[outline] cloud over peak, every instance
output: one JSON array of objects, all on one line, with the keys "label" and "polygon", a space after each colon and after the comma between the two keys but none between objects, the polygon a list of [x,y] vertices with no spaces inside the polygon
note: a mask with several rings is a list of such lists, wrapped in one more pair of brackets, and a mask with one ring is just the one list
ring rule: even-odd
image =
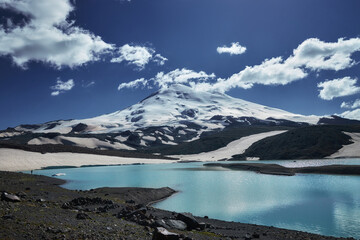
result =
[{"label": "cloud over peak", "polygon": [[118,49],[117,54],[119,54],[119,56],[111,59],[112,64],[113,63],[120,63],[124,61],[129,63],[127,64],[135,65],[139,71],[144,69],[146,64],[147,64],[151,61],[155,62],[159,65],[164,65],[165,63],[168,59],[164,57],[159,54],[154,55],[156,51],[152,48],[143,46],[139,46],[126,44],[124,45]]},{"label": "cloud over peak", "polygon": [[220,54],[225,53],[229,53],[231,55],[238,55],[242,54],[246,52],[246,47],[239,45],[241,44],[237,42],[233,42],[230,47],[226,46],[226,45],[219,47],[216,48],[216,51]]},{"label": "cloud over peak", "polygon": [[[67,19],[70,12],[75,10],[69,0],[0,0],[0,7],[6,9],[22,14],[28,17],[29,19],[24,26],[16,26],[12,24],[8,24],[7,28],[0,26],[0,56],[10,56],[14,63],[19,66],[25,68],[28,62],[33,61],[48,63],[58,68],[64,66],[73,67],[82,65],[89,62],[98,60],[100,55],[105,53],[113,48],[113,46],[105,42],[99,37],[88,31],[79,27],[74,26],[74,22]],[[12,23],[11,18],[7,23]]]},{"label": "cloud over peak", "polygon": [[118,90],[125,88],[135,88],[144,87],[151,88],[154,86],[161,88],[166,88],[173,84],[181,84],[193,86],[196,82],[200,82],[205,81],[209,79],[215,78],[215,73],[209,74],[203,71],[198,72],[184,68],[181,69],[176,69],[167,73],[161,72],[157,73],[155,77],[148,79],[141,78],[127,83],[122,83],[119,85]]}]

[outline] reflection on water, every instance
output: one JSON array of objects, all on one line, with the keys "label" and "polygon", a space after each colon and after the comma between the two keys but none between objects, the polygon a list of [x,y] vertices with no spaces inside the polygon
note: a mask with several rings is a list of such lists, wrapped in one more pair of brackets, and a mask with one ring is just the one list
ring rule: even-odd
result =
[{"label": "reflection on water", "polygon": [[[183,164],[172,164],[129,166],[101,167],[62,169],[66,176],[60,177],[70,181],[64,187],[71,189],[88,189],[107,186],[112,187],[161,187],[168,186],[181,192],[161,202],[157,203],[156,207],[179,212],[191,212],[196,215],[202,216],[206,215],[218,219],[273,226],[317,233],[325,235],[342,236],[360,238],[360,178],[356,176],[339,176],[308,174],[292,176],[284,176],[264,175],[251,172],[215,169],[203,171],[202,163],[185,163]],[[290,167],[312,166],[323,164],[355,164],[360,165],[360,159],[350,160],[287,161],[266,161]],[[37,173],[49,176],[60,171],[58,169],[37,171]]]}]

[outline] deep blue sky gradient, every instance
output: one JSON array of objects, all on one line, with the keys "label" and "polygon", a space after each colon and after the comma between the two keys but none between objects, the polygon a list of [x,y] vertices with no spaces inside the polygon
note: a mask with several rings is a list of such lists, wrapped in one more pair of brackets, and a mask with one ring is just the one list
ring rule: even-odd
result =
[{"label": "deep blue sky gradient", "polygon": [[[39,123],[59,119],[75,119],[91,117],[120,110],[141,100],[156,89],[117,90],[118,85],[123,82],[128,82],[142,77],[150,78],[160,71],[168,72],[177,68],[186,68],[196,71],[204,71],[208,73],[215,73],[217,77],[226,78],[248,66],[260,64],[264,59],[280,56],[287,58],[298,45],[308,38],[315,37],[327,42],[336,42],[340,37],[350,38],[360,36],[360,1],[352,0],[343,1],[325,0],[278,0],[274,1],[258,0],[134,0],[130,2],[115,0],[77,0],[70,18],[76,21],[76,25],[88,30],[101,37],[106,42],[121,46],[128,43],[150,46],[163,56],[169,59],[164,66],[158,66],[152,62],[142,71],[135,71],[133,67],[123,63],[110,63],[108,59],[72,69],[65,67],[59,70],[45,64],[33,62],[28,65],[28,69],[24,70],[13,64],[9,57],[0,57],[0,129],[26,123]],[[337,72],[331,71],[321,71],[318,76],[313,72],[305,79],[283,86],[269,86],[257,85],[251,89],[233,89],[227,93],[232,96],[297,113],[322,115],[344,112],[340,107],[341,102],[357,99],[359,94],[348,97],[336,98],[331,101],[320,100],[316,83],[347,76],[354,78],[360,76],[360,65],[351,68]],[[70,91],[55,97],[50,95],[51,89],[58,77],[63,80],[74,79],[75,87]],[[237,42],[248,48],[245,54],[234,56],[216,53],[217,46],[228,45],[232,42]],[[81,86],[93,81],[96,83],[92,86],[87,88]],[[360,62],[360,54],[356,53],[353,58]]]}]

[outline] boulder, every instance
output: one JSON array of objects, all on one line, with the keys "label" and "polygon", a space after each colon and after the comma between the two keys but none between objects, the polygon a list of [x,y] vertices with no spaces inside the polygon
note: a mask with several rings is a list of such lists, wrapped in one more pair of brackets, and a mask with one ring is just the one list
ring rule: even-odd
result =
[{"label": "boulder", "polygon": [[166,222],[162,219],[158,219],[157,221],[156,219],[154,225],[157,227],[170,228],[170,226],[168,226]]},{"label": "boulder", "polygon": [[170,219],[168,220],[166,220],[166,225],[168,225],[170,229],[186,230],[187,228],[187,224],[180,220],[176,220]]},{"label": "boulder", "polygon": [[180,237],[177,233],[169,232],[169,231],[162,227],[157,227],[154,232],[152,240],[179,240],[180,238]]},{"label": "boulder", "polygon": [[10,194],[6,192],[3,192],[1,196],[1,200],[2,200],[10,202],[19,202],[22,200],[19,197],[13,194]]},{"label": "boulder", "polygon": [[195,229],[200,227],[199,223],[194,217],[191,213],[179,213],[177,217],[177,220],[181,220],[182,221],[187,225],[187,229],[190,230]]},{"label": "boulder", "polygon": [[82,213],[78,213],[76,216],[76,219],[80,220],[91,219],[89,215],[85,213],[81,212]]}]

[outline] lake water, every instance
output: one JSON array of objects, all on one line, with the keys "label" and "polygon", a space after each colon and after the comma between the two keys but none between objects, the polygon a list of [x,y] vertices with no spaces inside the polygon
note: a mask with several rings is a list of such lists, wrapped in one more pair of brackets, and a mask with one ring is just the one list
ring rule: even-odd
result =
[{"label": "lake water", "polygon": [[[292,229],[327,235],[360,238],[360,176],[338,176],[332,175],[298,174],[294,176],[280,176],[259,174],[251,172],[226,170],[219,168],[207,168],[202,166],[203,163],[179,163],[175,164],[138,165],[103,167],[92,167],[42,170],[33,173],[50,176],[58,172],[66,173],[66,176],[58,177],[69,181],[63,187],[70,189],[79,189],[83,190],[100,187],[150,187],[155,188],[168,186],[180,192],[154,206],[159,208],[179,212],[189,212],[199,216],[206,216],[223,220],[234,221]],[[343,160],[281,161],[266,161],[266,163],[277,163],[290,167],[326,164],[353,164],[360,165],[360,159],[347,159]]]}]

